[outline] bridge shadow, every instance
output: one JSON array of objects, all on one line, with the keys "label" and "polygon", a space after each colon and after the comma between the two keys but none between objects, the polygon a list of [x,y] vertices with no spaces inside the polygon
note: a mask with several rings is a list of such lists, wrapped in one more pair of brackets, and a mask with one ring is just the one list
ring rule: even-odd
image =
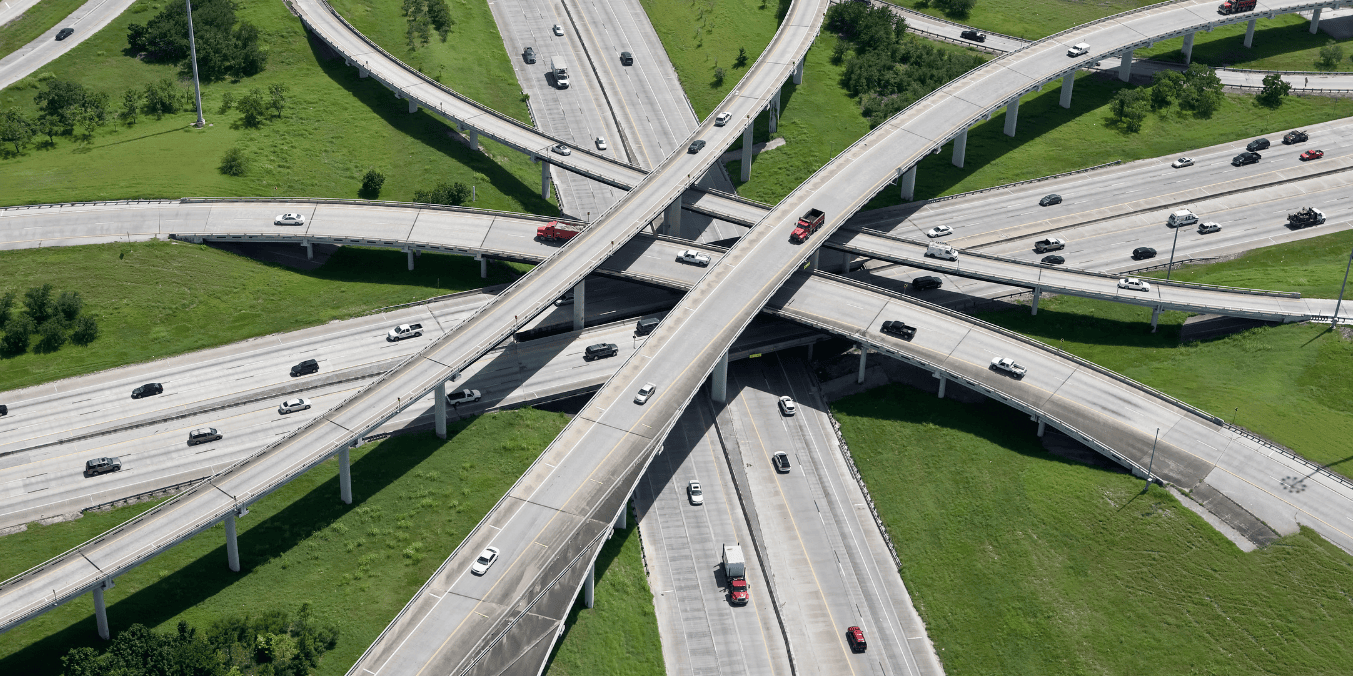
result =
[{"label": "bridge shadow", "polygon": [[1037,315],[1032,315],[1027,305],[1008,310],[974,313],[981,319],[1032,337],[1056,347],[1063,341],[1075,343],[1111,346],[1153,348],[1174,348],[1179,346],[1181,324],[1173,321],[1171,316],[1183,313],[1163,313],[1157,333],[1150,333],[1151,308],[1103,301],[1114,306],[1107,310],[1114,317],[1094,316],[1074,311],[1064,311],[1041,304]]}]

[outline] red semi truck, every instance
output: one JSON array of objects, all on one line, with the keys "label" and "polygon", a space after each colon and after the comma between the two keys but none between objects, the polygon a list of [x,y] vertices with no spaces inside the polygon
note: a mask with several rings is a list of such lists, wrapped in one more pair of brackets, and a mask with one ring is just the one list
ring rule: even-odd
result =
[{"label": "red semi truck", "polygon": [[568,240],[579,234],[583,229],[577,226],[561,224],[557,221],[552,221],[546,225],[540,226],[537,229],[536,239],[547,241],[564,240]]},{"label": "red semi truck", "polygon": [[791,241],[798,243],[803,242],[825,223],[825,213],[816,209],[811,209],[798,219],[796,226],[791,235]]},{"label": "red semi truck", "polygon": [[1230,0],[1219,5],[1218,12],[1224,15],[1252,11],[1256,8],[1257,0]]}]

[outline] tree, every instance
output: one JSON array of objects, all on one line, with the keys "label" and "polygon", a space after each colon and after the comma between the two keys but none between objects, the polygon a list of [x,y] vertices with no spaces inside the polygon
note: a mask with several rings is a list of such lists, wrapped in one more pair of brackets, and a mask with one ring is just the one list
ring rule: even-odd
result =
[{"label": "tree", "polygon": [[248,163],[247,159],[238,147],[232,147],[225,152],[218,170],[223,174],[231,176],[241,176],[246,172]]},{"label": "tree", "polygon": [[55,301],[55,312],[67,321],[74,321],[81,311],[83,307],[83,300],[80,293],[76,291],[66,291],[61,293],[60,297]]},{"label": "tree", "polygon": [[1148,111],[1148,106],[1144,90],[1133,88],[1119,90],[1110,102],[1110,109],[1116,121],[1120,123],[1127,132],[1134,133],[1139,131]]},{"label": "tree", "polygon": [[104,125],[108,116],[108,94],[88,89],[80,84],[52,78],[45,81],[43,89],[33,98],[39,110],[39,118],[45,125],[42,130],[54,141],[54,136],[75,133],[77,125],[83,124],[86,129]]},{"label": "tree", "polygon": [[739,51],[734,63],[734,68],[741,68],[746,66],[748,59],[746,51],[744,47],[739,47]]},{"label": "tree", "polygon": [[20,315],[7,323],[3,341],[0,345],[7,354],[21,354],[27,350],[32,333],[36,330],[36,325],[31,318],[26,315]]},{"label": "tree", "polygon": [[186,100],[185,92],[179,88],[172,79],[165,78],[156,82],[148,83],[145,88],[145,108],[146,112],[155,116],[157,120],[162,119],[164,115],[177,113]]},{"label": "tree", "polygon": [[716,67],[714,70],[714,85],[722,85],[725,77],[725,70],[721,67]]},{"label": "tree", "polygon": [[31,287],[24,292],[24,303],[25,313],[35,324],[40,324],[47,320],[56,311],[51,298],[54,287],[49,283],[39,286]]},{"label": "tree", "polygon": [[34,138],[38,132],[33,120],[16,109],[11,108],[5,110],[3,116],[0,116],[0,142],[13,144],[16,155]]},{"label": "tree", "polygon": [[134,88],[130,88],[124,92],[122,110],[119,116],[127,126],[136,125],[138,118],[138,113],[144,100],[144,96],[142,92]]},{"label": "tree", "polygon": [[948,14],[963,16],[967,16],[976,5],[977,0],[931,0],[933,4],[943,10]]},{"label": "tree", "polygon": [[37,346],[40,351],[51,352],[58,350],[67,340],[66,325],[59,316],[55,316],[40,324],[37,331],[39,338]]},{"label": "tree", "polygon": [[280,118],[286,105],[286,100],[285,96],[289,89],[285,84],[276,83],[269,86],[269,100],[268,105],[273,110],[276,117]]},{"label": "tree", "polygon": [[1326,70],[1332,70],[1337,67],[1344,57],[1344,53],[1342,47],[1333,40],[1328,40],[1325,46],[1321,47],[1319,51],[1319,58],[1316,63],[1318,68]]},{"label": "tree", "polygon": [[99,331],[96,318],[88,314],[82,314],[75,320],[73,330],[71,336],[71,341],[78,345],[86,346],[93,342],[98,336]]},{"label": "tree", "polygon": [[1153,77],[1153,84],[1151,88],[1151,108],[1155,110],[1167,108],[1180,98],[1183,91],[1184,75],[1178,72],[1169,70],[1156,71]]},{"label": "tree", "polygon": [[235,106],[242,116],[242,123],[248,127],[258,127],[267,116],[268,104],[265,100],[262,91],[258,88],[252,88],[248,93],[237,101]]},{"label": "tree", "polygon": [[464,204],[470,198],[470,190],[468,186],[459,182],[451,183],[443,181],[431,190],[416,190],[414,196],[416,202],[457,206]]},{"label": "tree", "polygon": [[371,199],[378,197],[385,181],[385,176],[373,167],[369,169],[363,177],[359,194],[364,197]]},{"label": "tree", "polygon": [[1263,78],[1261,91],[1255,99],[1261,104],[1271,108],[1275,108],[1281,106],[1285,97],[1289,95],[1291,84],[1286,81],[1277,73],[1267,75]]},{"label": "tree", "polygon": [[1223,84],[1212,69],[1202,64],[1196,63],[1190,65],[1183,75],[1184,79],[1180,96],[1180,108],[1194,111],[1197,117],[1209,117],[1220,107],[1223,100]]},{"label": "tree", "polygon": [[14,292],[10,291],[0,296],[0,329],[2,331],[11,318],[16,296]]},{"label": "tree", "polygon": [[449,8],[444,0],[426,0],[427,12],[427,16],[434,29],[439,35],[442,42],[445,42],[452,25],[455,23],[451,16]]},{"label": "tree", "polygon": [[222,96],[221,103],[217,114],[223,115],[229,111],[235,104],[235,95],[231,92],[225,92]]},{"label": "tree", "polygon": [[[196,0],[193,7],[193,21],[197,47],[198,71],[202,80],[211,81],[231,76],[239,77],[252,75],[262,71],[266,64],[267,54],[260,49],[260,33],[252,23],[237,20],[235,3],[231,0]],[[130,24],[127,35],[128,44],[133,52],[146,53],[149,59],[179,63],[187,61],[189,50],[186,10],[184,4],[169,2],[146,25]]]}]

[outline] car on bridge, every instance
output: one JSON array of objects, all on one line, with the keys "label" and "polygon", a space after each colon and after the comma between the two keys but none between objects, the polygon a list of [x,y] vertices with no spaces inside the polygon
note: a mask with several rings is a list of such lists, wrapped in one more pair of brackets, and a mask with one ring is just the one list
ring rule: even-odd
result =
[{"label": "car on bridge", "polygon": [[1048,255],[1041,259],[1041,263],[1052,265],[1059,265],[1065,263],[1065,258],[1060,255]]},{"label": "car on bridge", "polygon": [[795,416],[797,412],[797,405],[791,397],[787,396],[781,396],[778,400],[778,407],[783,416],[790,417]]},{"label": "car on bridge", "polygon": [[1170,164],[1172,168],[1182,168],[1192,166],[1194,165],[1194,159],[1187,157],[1181,157]]},{"label": "car on bridge", "polygon": [[55,40],[62,41],[74,33],[74,29],[69,27],[60,30],[55,36]]},{"label": "car on bridge", "polygon": [[1152,289],[1149,283],[1139,278],[1123,278],[1118,281],[1117,286],[1120,289],[1132,290],[1137,291],[1148,292]]},{"label": "car on bridge", "polygon": [[163,392],[163,386],[159,383],[148,383],[134,389],[131,394],[131,399],[137,399],[145,397],[158,395]]},{"label": "car on bridge", "polygon": [[116,457],[102,457],[87,461],[84,473],[86,477],[95,476],[105,473],[120,471],[121,467],[120,458]]},{"label": "car on bridge", "polygon": [[931,238],[935,238],[949,235],[953,233],[952,227],[945,225],[940,225],[932,228],[926,232],[927,237]]},{"label": "car on bridge", "polygon": [[791,469],[791,465],[787,453],[782,451],[772,454],[772,463],[777,473],[789,473]]},{"label": "car on bridge", "polygon": [[1132,253],[1132,258],[1135,260],[1141,260],[1155,257],[1157,253],[1154,248],[1146,247],[1136,247]]},{"label": "car on bridge", "polygon": [[571,155],[571,150],[568,146],[561,143],[551,147],[551,151],[555,153],[563,156],[567,156]]},{"label": "car on bridge", "polygon": [[214,441],[219,440],[223,437],[216,428],[205,427],[192,430],[189,434],[187,442],[189,446],[193,446]]},{"label": "car on bridge", "polygon": [[990,363],[990,368],[997,371],[1005,373],[1017,379],[1022,379],[1027,372],[1027,369],[1010,358],[1002,357],[993,357]]},{"label": "car on bridge", "polygon": [[311,401],[305,398],[297,398],[284,401],[278,408],[278,413],[283,415],[306,410],[311,409]]},{"label": "car on bridge", "polygon": [[303,214],[295,213],[286,213],[276,216],[274,223],[276,225],[286,225],[303,226],[305,223],[305,217]]},{"label": "car on bridge", "polygon": [[489,546],[482,551],[471,567],[471,573],[477,576],[483,576],[487,571],[497,560],[500,554],[500,549],[494,546]]},{"label": "car on bridge", "polygon": [[1039,200],[1039,205],[1043,207],[1062,203],[1063,199],[1059,194],[1050,194]]},{"label": "car on bridge", "polygon": [[386,338],[388,342],[395,342],[409,338],[418,337],[422,335],[422,324],[404,324],[394,327],[387,332]]},{"label": "car on bridge", "polygon": [[1258,162],[1262,157],[1258,152],[1248,151],[1233,157],[1232,164],[1234,166],[1241,166]]},{"label": "car on bridge", "polygon": [[867,644],[862,629],[857,626],[852,626],[847,629],[846,634],[847,641],[853,653],[862,653],[867,651]]},{"label": "car on bridge", "polygon": [[717,115],[715,119],[715,127],[722,127],[726,125],[731,119],[732,115],[728,112],[722,112]]},{"label": "car on bridge", "polygon": [[1287,145],[1304,142],[1309,139],[1309,133],[1298,130],[1287,133],[1282,139],[1282,143]]},{"label": "car on bridge", "polygon": [[618,353],[618,348],[616,344],[612,343],[601,343],[588,346],[585,350],[584,359],[588,362],[604,358],[615,357]]},{"label": "car on bridge", "polygon": [[706,145],[706,141],[701,139],[697,139],[689,145],[688,149],[688,153],[695,154],[701,151]]},{"label": "car on bridge", "polygon": [[653,395],[656,391],[656,385],[652,383],[647,383],[639,389],[634,399],[634,402],[639,405],[645,404]]},{"label": "car on bridge", "polygon": [[1221,231],[1222,227],[1217,222],[1207,222],[1199,225],[1197,232],[1200,234],[1209,234]]},{"label": "car on bridge", "polygon": [[1259,138],[1247,144],[1246,149],[1248,151],[1253,152],[1269,148],[1271,144],[1267,138]]},{"label": "car on bridge", "polygon": [[1324,154],[1322,150],[1317,149],[1314,149],[1303,152],[1300,156],[1301,161],[1306,161],[1323,158]]},{"label": "car on bridge", "polygon": [[961,38],[977,42],[985,42],[986,38],[986,34],[973,29],[966,29],[960,33]]},{"label": "car on bridge", "polygon": [[884,321],[881,327],[881,332],[886,334],[895,336],[906,340],[910,340],[915,336],[917,329],[904,323],[905,322],[894,320]]},{"label": "car on bridge", "polygon": [[1060,250],[1065,248],[1065,240],[1058,238],[1047,238],[1035,242],[1034,247],[1035,252],[1040,253],[1045,253],[1051,251]]},{"label": "car on bridge", "polygon": [[941,288],[943,282],[941,278],[936,276],[923,276],[915,278],[912,282],[912,290],[928,290]]},{"label": "car on bridge", "polygon": [[712,259],[707,255],[697,250],[692,249],[688,249],[679,253],[676,259],[679,262],[704,267],[708,266]]},{"label": "car on bridge", "polygon": [[1074,45],[1068,50],[1067,55],[1070,57],[1075,57],[1084,55],[1088,53],[1090,48],[1090,44],[1082,42]]},{"label": "car on bridge", "polygon": [[536,55],[535,51],[532,46],[527,46],[523,52],[523,56],[524,62],[528,64],[532,64],[536,63]]},{"label": "car on bridge", "polygon": [[687,488],[688,498],[691,504],[695,506],[703,505],[703,492],[700,483],[695,480],[691,480],[688,484]]}]

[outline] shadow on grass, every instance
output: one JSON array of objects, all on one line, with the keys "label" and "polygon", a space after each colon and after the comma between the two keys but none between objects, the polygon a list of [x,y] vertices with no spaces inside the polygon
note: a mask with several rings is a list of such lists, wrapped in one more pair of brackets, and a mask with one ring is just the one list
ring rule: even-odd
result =
[{"label": "shadow on grass", "polygon": [[[107,612],[113,636],[137,622],[151,628],[207,600],[250,573],[251,569],[288,552],[314,533],[325,528],[403,476],[447,443],[428,433],[391,438],[352,464],[353,505],[344,505],[339,499],[338,476],[328,479],[257,525],[239,534],[241,573],[228,570],[224,542],[176,571],[113,603]],[[107,645],[98,639],[92,613],[0,660],[0,674],[59,673],[60,657],[75,646],[103,647]],[[465,429],[467,421],[448,425],[448,441]],[[222,531],[214,527],[196,537],[221,537]]]},{"label": "shadow on grass", "polygon": [[1151,333],[1149,321],[1151,309],[1143,307],[1131,308],[1124,306],[1123,310],[1138,310],[1142,319],[1138,321],[1133,318],[1117,319],[1086,315],[1083,309],[1065,311],[1041,306],[1038,315],[1032,315],[1026,308],[976,313],[980,319],[1032,337],[1054,346],[1062,340],[1085,344],[1157,348],[1171,348],[1179,346],[1180,325],[1162,321],[1157,333]]},{"label": "shadow on grass", "polygon": [[[613,535],[606,541],[598,555],[596,562],[595,585],[601,585],[605,575],[611,565],[620,554],[626,542],[632,537],[637,537],[636,530],[637,526],[636,519],[633,518],[632,501],[625,503],[628,516],[627,529],[614,531]],[[567,640],[571,631],[578,621],[580,614],[587,610],[582,603],[582,593],[575,600],[565,621],[565,627],[555,643],[541,673],[548,673],[561,647]]]},{"label": "shadow on grass", "polygon": [[[1215,68],[1246,64],[1270,58],[1284,56],[1293,52],[1322,47],[1330,37],[1324,34],[1312,35],[1308,29],[1308,23],[1304,21],[1297,24],[1256,28],[1252,49],[1244,47],[1244,31],[1222,39],[1195,44],[1192,54],[1192,60]],[[1181,44],[1179,49],[1151,56],[1153,60],[1184,64],[1185,60]],[[1319,70],[1314,60],[1308,69]]]},{"label": "shadow on grass", "polygon": [[479,277],[479,263],[470,257],[428,253],[417,257],[414,270],[407,270],[407,255],[403,250],[342,246],[322,266],[309,271],[298,270],[278,263],[263,263],[294,273],[320,280],[336,282],[404,285],[447,290],[448,293],[509,282],[516,277],[514,271],[501,261],[490,261],[488,278]]}]

